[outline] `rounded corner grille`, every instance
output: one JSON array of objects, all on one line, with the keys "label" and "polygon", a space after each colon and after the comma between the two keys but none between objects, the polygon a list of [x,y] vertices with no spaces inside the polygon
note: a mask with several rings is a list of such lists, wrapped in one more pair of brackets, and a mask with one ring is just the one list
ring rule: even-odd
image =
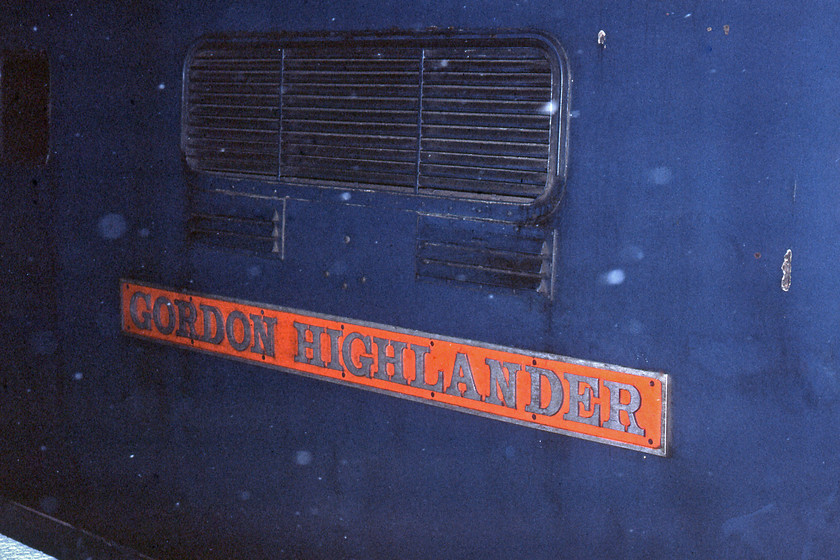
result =
[{"label": "rounded corner grille", "polygon": [[187,163],[193,171],[282,182],[382,188],[422,194],[512,197],[533,201],[552,188],[563,169],[566,73],[561,56],[549,43],[533,36],[468,36],[431,34],[403,37],[258,36],[210,38],[200,41],[187,58],[185,70],[182,146]]}]

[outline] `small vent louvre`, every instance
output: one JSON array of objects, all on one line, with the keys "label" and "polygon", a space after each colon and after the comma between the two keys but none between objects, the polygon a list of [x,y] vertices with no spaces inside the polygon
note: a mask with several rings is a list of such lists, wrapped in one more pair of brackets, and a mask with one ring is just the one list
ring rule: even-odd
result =
[{"label": "small vent louvre", "polygon": [[416,250],[416,277],[478,285],[537,291],[549,298],[553,297],[553,270],[555,262],[553,237],[546,238],[544,231],[538,228],[517,226],[499,222],[484,222],[428,216],[420,216],[418,223],[418,236]]},{"label": "small vent louvre", "polygon": [[187,232],[191,241],[198,242],[216,247],[262,254],[270,254],[282,257],[282,250],[283,246],[281,214],[275,210],[272,217],[266,219],[233,215],[192,213],[189,218]]},{"label": "small vent louvre", "polygon": [[182,145],[188,165],[195,171],[304,183],[398,189],[406,192],[510,197],[533,200],[550,190],[563,168],[564,79],[559,53],[545,38],[529,36],[469,37],[431,35],[394,38],[243,37],[206,39],[197,45],[186,62]]}]

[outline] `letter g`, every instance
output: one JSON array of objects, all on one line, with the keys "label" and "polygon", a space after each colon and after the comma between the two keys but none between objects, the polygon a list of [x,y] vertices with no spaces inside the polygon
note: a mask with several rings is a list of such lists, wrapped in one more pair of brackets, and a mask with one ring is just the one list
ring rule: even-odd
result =
[{"label": "letter g", "polygon": [[[151,315],[149,311],[152,306],[150,294],[144,293],[137,291],[132,296],[130,302],[129,309],[132,321],[140,330],[151,330]],[[146,310],[138,315],[138,302],[141,298],[144,301]]]}]

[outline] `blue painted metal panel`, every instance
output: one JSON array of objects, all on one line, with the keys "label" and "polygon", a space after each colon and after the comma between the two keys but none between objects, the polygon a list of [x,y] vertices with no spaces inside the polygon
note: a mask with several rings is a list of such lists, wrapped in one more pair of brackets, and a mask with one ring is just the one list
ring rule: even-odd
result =
[{"label": "blue painted metal panel", "polygon": [[[35,273],[38,282],[4,281],[4,300],[45,305],[28,319],[4,304],[1,405],[5,411],[0,476],[3,494],[157,558],[623,557],[835,558],[840,500],[836,419],[840,394],[838,375],[838,207],[834,186],[840,182],[840,118],[836,106],[840,10],[833,2],[772,3],[759,9],[745,3],[654,2],[360,2],[181,2],[133,6],[56,3],[18,4],[0,14],[2,48],[46,49],[51,67],[52,152],[46,169],[4,169],[3,249],[49,261],[40,269],[11,258],[4,279]],[[277,187],[288,200],[286,259],[281,261],[186,243],[187,182],[179,153],[181,66],[190,43],[207,32],[422,29],[432,26],[476,29],[533,28],[558,37],[568,53],[573,78],[568,179],[565,197],[550,225],[558,230],[557,296],[435,283],[414,278],[416,214],[373,193],[359,193],[367,205],[347,204],[339,191]],[[128,339],[120,335],[117,284],[120,277],[602,362],[668,372],[673,384],[671,457],[663,459]],[[42,207],[17,199],[36,175],[48,200]],[[49,225],[37,251],[20,215]],[[792,288],[782,291],[780,267],[787,249],[792,251]]]}]

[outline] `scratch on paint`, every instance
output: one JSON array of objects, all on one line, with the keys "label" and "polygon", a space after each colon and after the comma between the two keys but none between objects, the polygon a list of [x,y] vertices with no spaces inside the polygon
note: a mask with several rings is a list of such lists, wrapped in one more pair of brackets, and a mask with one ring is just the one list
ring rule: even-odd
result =
[{"label": "scratch on paint", "polygon": [[782,263],[781,269],[783,273],[781,282],[781,286],[782,290],[786,292],[790,290],[791,282],[791,268],[792,252],[789,248],[784,256],[783,265]]}]

